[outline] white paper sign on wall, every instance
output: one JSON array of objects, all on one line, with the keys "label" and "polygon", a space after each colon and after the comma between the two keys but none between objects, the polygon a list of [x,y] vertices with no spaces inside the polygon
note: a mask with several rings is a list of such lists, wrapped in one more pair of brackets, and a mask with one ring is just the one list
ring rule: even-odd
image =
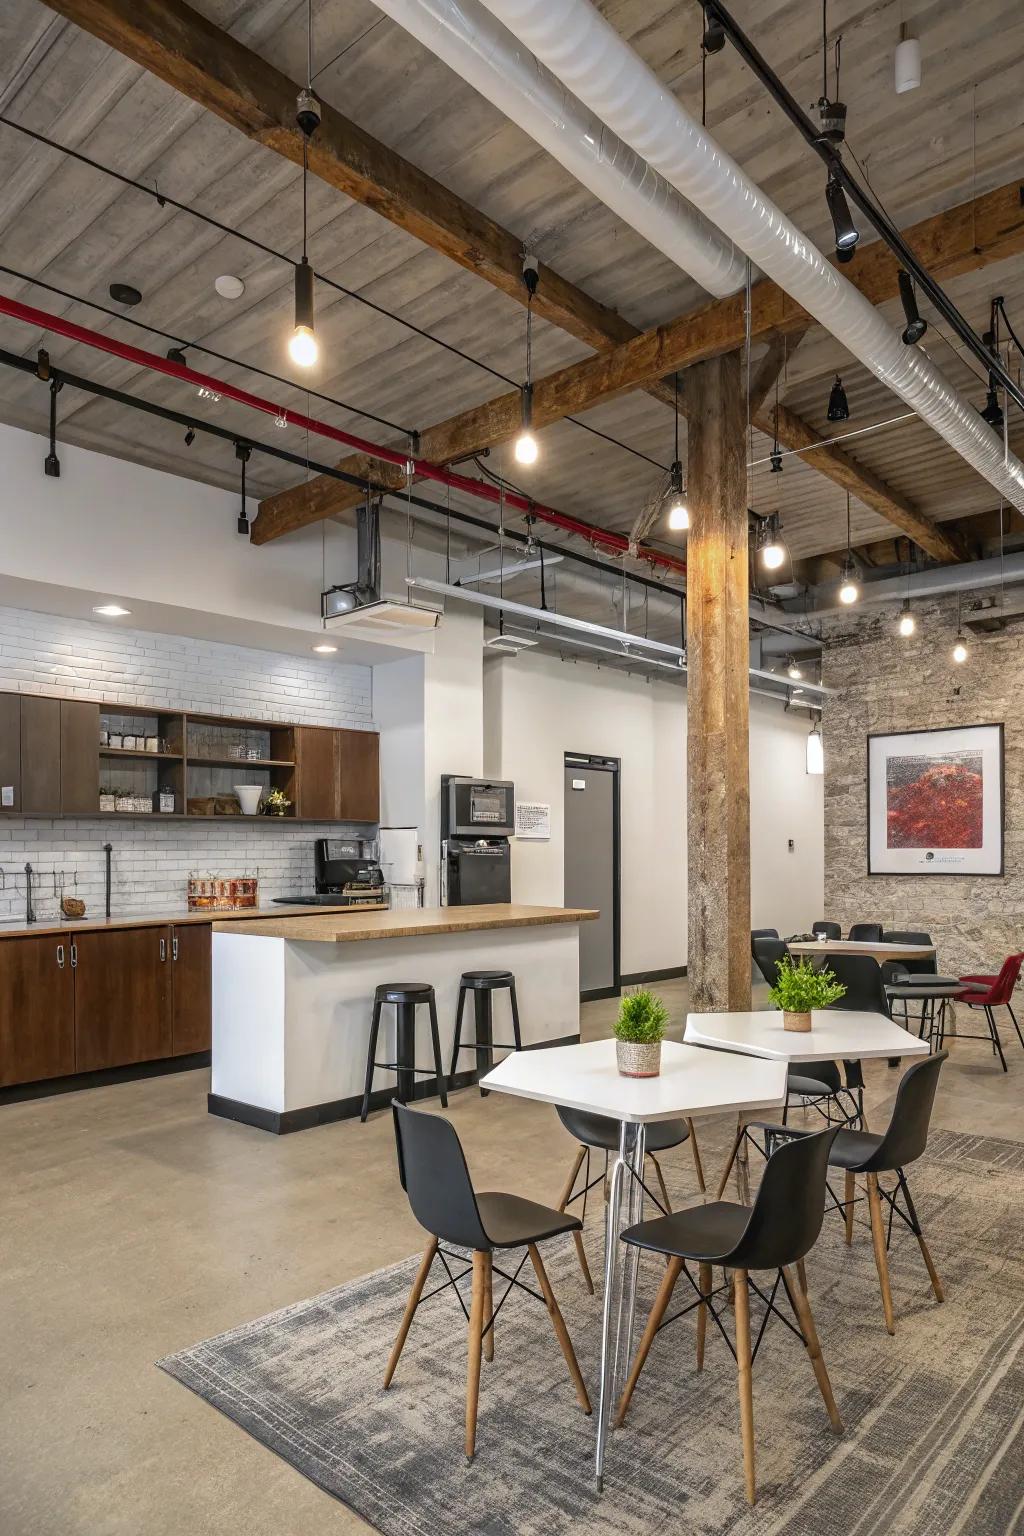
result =
[{"label": "white paper sign on wall", "polygon": [[535,802],[517,801],[515,811],[515,830],[517,838],[529,840],[549,840],[551,835],[551,809],[550,804]]}]

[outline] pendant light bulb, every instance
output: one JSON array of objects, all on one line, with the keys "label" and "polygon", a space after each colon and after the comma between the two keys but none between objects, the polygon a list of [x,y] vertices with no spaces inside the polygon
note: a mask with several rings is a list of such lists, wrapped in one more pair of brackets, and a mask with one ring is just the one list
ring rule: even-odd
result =
[{"label": "pendant light bulb", "polygon": [[762,560],[765,567],[771,571],[780,568],[785,558],[785,550],[776,540],[767,544],[762,551]]},{"label": "pendant light bulb", "polygon": [[778,570],[783,564],[786,558],[786,549],[781,537],[782,531],[781,521],[778,513],[772,513],[762,520],[759,527],[757,543],[757,550],[764,568],[771,571]]},{"label": "pendant light bulb", "polygon": [[857,578],[857,571],[849,552],[841,573],[838,594],[839,601],[844,605],[849,606],[857,602],[860,596],[860,588]]},{"label": "pendant light bulb", "polygon": [[527,466],[532,465],[537,461],[539,454],[538,443],[532,431],[532,385],[528,383],[522,390],[521,409],[522,413],[521,430],[514,442],[514,456],[517,462]]},{"label": "pendant light bulb", "polygon": [[668,528],[673,531],[686,531],[689,527],[690,521],[682,481],[682,462],[677,458],[671,466],[668,502]]},{"label": "pendant light bulb", "polygon": [[955,664],[962,664],[966,662],[969,654],[964,635],[961,630],[957,635],[952,652],[952,658]]},{"label": "pendant light bulb", "polygon": [[802,671],[796,661],[791,659],[787,668],[788,676],[793,680],[798,681],[802,679],[803,675]]},{"label": "pendant light bulb", "polygon": [[293,332],[288,344],[289,355],[295,364],[304,368],[314,366],[319,359],[319,348],[314,330],[314,274],[305,253],[295,269],[295,322]]},{"label": "pendant light bulb", "polygon": [[898,631],[901,637],[910,637],[915,633],[916,627],[916,621],[908,605],[904,605],[900,613],[898,623]]}]

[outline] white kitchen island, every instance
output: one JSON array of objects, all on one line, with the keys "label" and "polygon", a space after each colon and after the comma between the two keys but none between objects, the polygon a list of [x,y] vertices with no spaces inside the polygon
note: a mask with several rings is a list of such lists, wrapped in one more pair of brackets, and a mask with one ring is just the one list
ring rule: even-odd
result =
[{"label": "white kitchen island", "polygon": [[[444,1072],[449,1068],[460,976],[465,970],[511,970],[515,975],[524,1047],[575,1042],[579,1035],[579,923],[597,917],[594,910],[499,904],[400,911],[355,909],[296,918],[217,922],[213,934],[213,1018],[211,1112],[281,1134],[358,1114],[362,1095],[374,992],[381,983],[426,982],[435,988]],[[494,1040],[502,1044],[512,1040],[507,991],[495,994]],[[385,1008],[376,1059],[394,1061],[394,1009]],[[417,1018],[417,1066],[432,1065],[428,1016],[424,1007]],[[377,1070],[374,1079],[375,1104],[395,1090],[395,1073]],[[463,1052],[458,1068],[463,1073],[475,1063],[473,1052]],[[471,1015],[464,1023],[462,1041],[474,1039]],[[420,1077],[423,1094],[434,1094],[433,1078]]]}]

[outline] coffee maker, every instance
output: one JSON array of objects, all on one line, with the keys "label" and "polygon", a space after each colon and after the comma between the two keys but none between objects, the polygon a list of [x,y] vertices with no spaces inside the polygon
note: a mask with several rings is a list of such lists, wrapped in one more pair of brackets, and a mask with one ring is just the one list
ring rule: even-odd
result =
[{"label": "coffee maker", "polygon": [[358,839],[319,838],[315,840],[314,851],[315,890],[318,897],[347,904],[378,903],[384,893],[384,877],[376,855],[376,846],[372,840]]},{"label": "coffee maker", "polygon": [[448,906],[506,903],[511,902],[511,853],[510,838],[514,831],[514,784],[510,781],[492,781],[445,774],[441,782],[442,809],[441,826],[441,905]]}]

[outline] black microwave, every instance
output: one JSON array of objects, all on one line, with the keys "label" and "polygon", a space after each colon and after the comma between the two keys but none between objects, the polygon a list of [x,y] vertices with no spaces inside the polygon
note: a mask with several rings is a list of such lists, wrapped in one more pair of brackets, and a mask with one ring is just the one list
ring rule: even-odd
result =
[{"label": "black microwave", "polygon": [[494,781],[447,775],[442,778],[442,788],[444,836],[459,837],[493,837],[514,835],[515,799],[514,784],[509,781]]}]

